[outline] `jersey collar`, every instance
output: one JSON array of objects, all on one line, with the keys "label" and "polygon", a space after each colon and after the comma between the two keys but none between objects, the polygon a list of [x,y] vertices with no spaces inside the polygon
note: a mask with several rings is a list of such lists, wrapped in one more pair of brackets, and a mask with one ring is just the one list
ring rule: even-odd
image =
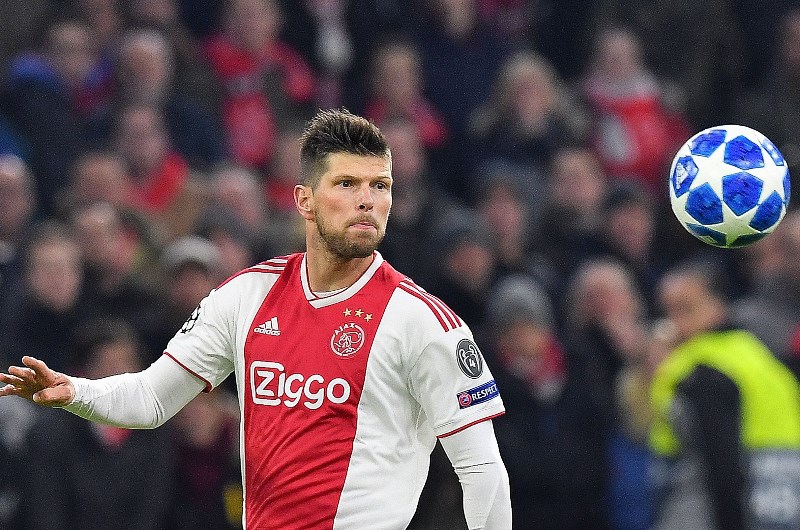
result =
[{"label": "jersey collar", "polygon": [[320,308],[335,304],[348,299],[359,291],[373,276],[384,260],[379,252],[375,251],[373,255],[374,259],[368,268],[353,284],[342,291],[332,295],[324,297],[319,297],[311,291],[308,279],[307,272],[306,254],[304,252],[300,268],[300,274],[301,282],[306,299],[315,308]]}]

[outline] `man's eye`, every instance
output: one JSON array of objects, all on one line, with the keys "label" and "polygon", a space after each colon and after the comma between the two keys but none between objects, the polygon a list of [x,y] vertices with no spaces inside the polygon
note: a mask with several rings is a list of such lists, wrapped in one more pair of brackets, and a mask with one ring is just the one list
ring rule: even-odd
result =
[{"label": "man's eye", "polygon": [[352,181],[348,180],[344,180],[340,182],[340,185],[343,187],[351,187],[352,185]]}]

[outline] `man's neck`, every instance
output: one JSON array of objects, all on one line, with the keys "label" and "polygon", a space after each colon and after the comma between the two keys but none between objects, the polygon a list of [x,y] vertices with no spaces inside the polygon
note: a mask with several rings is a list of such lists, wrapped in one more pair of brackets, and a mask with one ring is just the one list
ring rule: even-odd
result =
[{"label": "man's neck", "polygon": [[306,263],[309,287],[314,292],[328,292],[347,288],[356,282],[360,278],[373,262],[375,258],[374,253],[364,258],[341,259],[324,250],[309,248],[306,254]]}]

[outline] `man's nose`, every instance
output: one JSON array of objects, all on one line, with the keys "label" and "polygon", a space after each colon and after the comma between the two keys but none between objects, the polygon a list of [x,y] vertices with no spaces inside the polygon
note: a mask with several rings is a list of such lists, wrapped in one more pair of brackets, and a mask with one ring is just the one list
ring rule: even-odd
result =
[{"label": "man's nose", "polygon": [[374,205],[373,189],[369,185],[365,185],[360,188],[358,198],[358,209],[368,211],[372,209]]}]

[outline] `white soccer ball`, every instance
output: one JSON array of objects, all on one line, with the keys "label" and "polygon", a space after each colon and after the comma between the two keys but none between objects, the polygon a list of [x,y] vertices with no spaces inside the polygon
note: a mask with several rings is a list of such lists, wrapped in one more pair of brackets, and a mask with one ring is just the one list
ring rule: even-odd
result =
[{"label": "white soccer ball", "polygon": [[671,166],[669,182],[671,207],[678,220],[690,233],[702,241],[716,247],[731,248],[746,246],[759,240],[773,232],[786,213],[790,197],[790,178],[787,164],[776,146],[759,131],[740,125],[723,125],[706,129],[696,134],[684,143],[675,156]]}]

